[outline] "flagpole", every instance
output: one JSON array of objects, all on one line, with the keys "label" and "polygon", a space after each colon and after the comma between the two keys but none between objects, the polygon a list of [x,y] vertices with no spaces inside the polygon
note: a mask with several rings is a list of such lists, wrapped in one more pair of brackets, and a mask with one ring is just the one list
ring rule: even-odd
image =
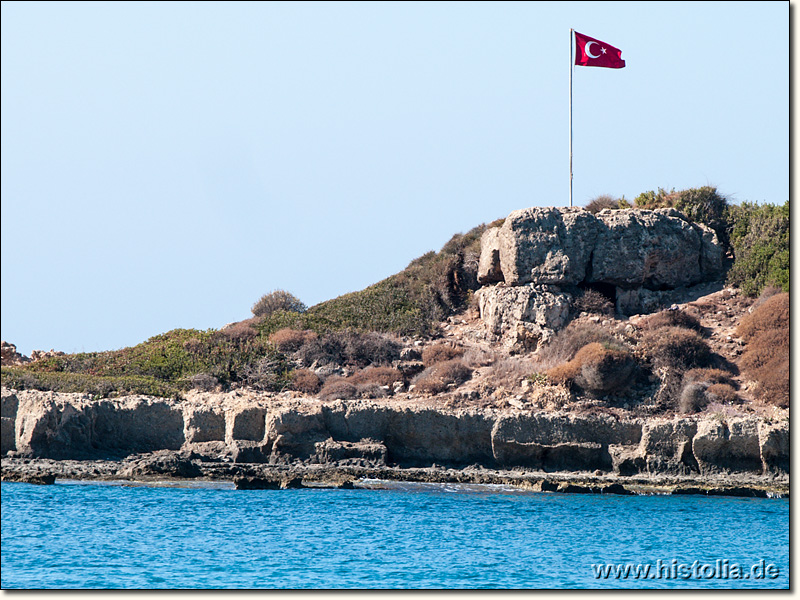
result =
[{"label": "flagpole", "polygon": [[570,67],[569,90],[569,166],[570,170],[569,193],[570,207],[573,207],[573,153],[572,146],[573,142],[572,135],[572,93],[573,61],[573,49],[574,45],[573,40],[573,29],[570,27]]}]

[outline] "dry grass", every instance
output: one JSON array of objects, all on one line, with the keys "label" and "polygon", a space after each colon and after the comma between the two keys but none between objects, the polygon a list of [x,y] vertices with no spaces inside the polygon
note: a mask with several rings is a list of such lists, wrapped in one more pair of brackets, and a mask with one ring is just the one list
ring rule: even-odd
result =
[{"label": "dry grass", "polygon": [[722,403],[738,403],[740,399],[735,388],[730,385],[722,383],[717,383],[709,386],[705,391],[709,400]]},{"label": "dry grass", "polygon": [[494,364],[497,360],[497,355],[493,350],[489,350],[478,347],[470,347],[465,352],[462,358],[462,362],[469,367],[474,368],[488,366]]},{"label": "dry grass", "polygon": [[614,198],[611,195],[603,194],[598,196],[586,204],[585,209],[594,214],[598,213],[604,209],[620,209],[620,204],[619,200]]},{"label": "dry grass", "polygon": [[486,381],[496,388],[505,388],[512,390],[520,386],[521,382],[533,373],[537,371],[537,365],[536,361],[528,357],[522,356],[512,356],[498,361],[494,364],[489,372],[486,376]]},{"label": "dry grass", "polygon": [[760,334],[784,328],[788,330],[790,309],[790,298],[788,293],[779,293],[768,298],[749,314],[742,318],[737,331],[738,335],[748,342]]}]

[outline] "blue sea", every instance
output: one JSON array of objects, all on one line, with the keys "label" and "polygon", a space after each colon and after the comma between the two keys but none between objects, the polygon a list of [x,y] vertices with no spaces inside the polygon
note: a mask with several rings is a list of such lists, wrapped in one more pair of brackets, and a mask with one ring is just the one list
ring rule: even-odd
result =
[{"label": "blue sea", "polygon": [[2,483],[2,588],[196,588],[413,589],[710,588],[789,588],[789,500],[688,496],[658,496],[576,495],[524,492],[509,487],[367,482],[366,487],[349,490],[318,489],[237,491],[228,483],[193,485],[187,487],[58,481],[52,486]]}]

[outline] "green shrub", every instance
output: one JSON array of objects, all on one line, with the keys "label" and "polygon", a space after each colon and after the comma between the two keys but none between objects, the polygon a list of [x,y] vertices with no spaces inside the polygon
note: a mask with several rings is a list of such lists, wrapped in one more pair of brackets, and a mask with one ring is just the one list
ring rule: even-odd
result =
[{"label": "green shrub", "polygon": [[153,377],[133,376],[99,376],[82,373],[56,372],[38,372],[19,367],[2,367],[2,386],[12,389],[23,389],[69,393],[85,393],[102,398],[129,395],[143,395],[178,398],[192,386],[188,380],[171,382],[164,381]]},{"label": "green shrub", "polygon": [[279,289],[264,295],[254,304],[251,310],[256,317],[267,317],[278,311],[301,313],[305,312],[306,307],[297,297],[286,291]]},{"label": "green shrub", "polygon": [[202,331],[187,329],[177,329],[154,337],[136,346],[108,352],[80,353],[51,357],[25,365],[24,370],[29,373],[43,374],[73,375],[77,377],[62,377],[63,381],[53,377],[39,377],[37,385],[53,384],[53,391],[64,391],[64,386],[68,384],[72,391],[84,391],[78,388],[81,381],[88,389],[106,390],[116,393],[129,382],[140,390],[146,388],[154,392],[164,391],[168,396],[192,386],[191,378],[200,373],[216,378],[225,388],[247,385],[248,380],[257,382],[258,387],[265,389],[267,379],[266,366],[274,370],[272,389],[281,389],[285,385],[288,369],[283,356],[263,337],[249,334],[229,336],[216,331]]},{"label": "green shrub", "polygon": [[776,286],[789,293],[789,252],[790,232],[789,227],[790,209],[788,201],[780,206],[767,204],[761,205],[746,202],[729,208],[728,215],[731,244],[735,258],[734,263],[728,273],[728,283],[739,287],[747,296],[756,297],[766,286]]}]

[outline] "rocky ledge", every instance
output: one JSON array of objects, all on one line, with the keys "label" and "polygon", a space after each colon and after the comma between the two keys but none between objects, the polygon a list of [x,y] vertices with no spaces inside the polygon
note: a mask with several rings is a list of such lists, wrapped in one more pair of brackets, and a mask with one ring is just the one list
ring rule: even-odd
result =
[{"label": "rocky ledge", "polygon": [[345,487],[362,478],[471,483],[505,483],[546,491],[622,493],[652,488],[663,492],[744,495],[787,494],[789,485],[789,420],[778,422],[759,416],[731,418],[717,416],[658,418],[625,418],[608,414],[576,414],[518,409],[437,407],[410,400],[361,400],[324,402],[314,399],[255,393],[191,393],[184,401],[140,396],[96,400],[87,395],[2,389],[2,479],[47,482],[53,477],[86,479],[203,478],[235,480],[238,487],[293,487],[324,484]]}]

